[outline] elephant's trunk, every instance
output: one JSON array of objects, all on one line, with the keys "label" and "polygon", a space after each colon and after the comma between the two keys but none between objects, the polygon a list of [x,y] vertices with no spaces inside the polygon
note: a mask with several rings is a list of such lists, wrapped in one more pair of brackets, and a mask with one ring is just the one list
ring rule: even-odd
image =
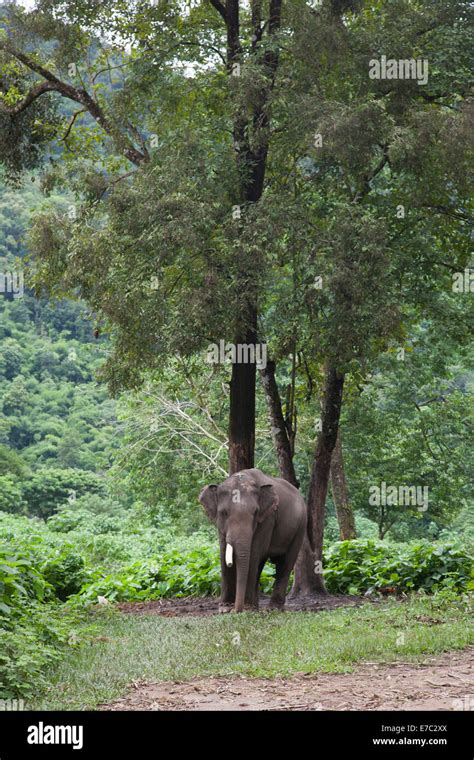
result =
[{"label": "elephant's trunk", "polygon": [[250,560],[250,545],[239,545],[236,549],[236,571],[237,581],[236,585],[235,612],[242,612],[244,608]]}]

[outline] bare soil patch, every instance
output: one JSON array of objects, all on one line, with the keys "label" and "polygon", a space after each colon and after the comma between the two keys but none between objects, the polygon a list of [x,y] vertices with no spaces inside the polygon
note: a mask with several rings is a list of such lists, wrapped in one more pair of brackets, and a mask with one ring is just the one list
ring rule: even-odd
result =
[{"label": "bare soil patch", "polygon": [[127,695],[108,704],[101,705],[98,709],[111,711],[132,710],[185,711],[246,711],[250,710],[279,711],[366,710],[474,710],[474,646],[464,650],[446,653],[441,656],[427,658],[423,664],[399,662],[388,664],[365,663],[349,674],[299,674],[293,677],[271,679],[235,677],[219,677],[197,678],[187,682],[134,683]]},{"label": "bare soil patch", "polygon": [[[186,597],[181,599],[174,598],[143,602],[118,603],[117,608],[126,614],[154,614],[169,617],[206,616],[218,614],[219,601],[217,597]],[[287,599],[285,609],[289,611],[310,611],[314,612],[334,609],[341,606],[349,606],[361,604],[368,600],[362,597],[346,595],[326,595],[319,597],[299,598],[295,600]],[[260,600],[260,609],[265,609],[269,603],[269,597],[262,596]]]}]

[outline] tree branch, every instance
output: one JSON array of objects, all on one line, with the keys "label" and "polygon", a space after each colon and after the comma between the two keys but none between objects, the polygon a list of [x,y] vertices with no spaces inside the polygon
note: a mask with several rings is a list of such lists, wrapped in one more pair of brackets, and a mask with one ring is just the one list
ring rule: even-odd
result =
[{"label": "tree branch", "polygon": [[44,81],[32,88],[27,94],[24,99],[14,106],[8,106],[3,102],[0,103],[0,110],[5,113],[15,116],[21,113],[25,110],[39,97],[45,93],[55,91],[56,87],[50,82]]},{"label": "tree branch", "polygon": [[43,77],[45,81],[32,88],[23,101],[12,108],[1,107],[13,116],[24,110],[41,95],[47,92],[56,92],[64,97],[82,105],[99,125],[114,141],[124,156],[135,165],[139,165],[147,160],[147,156],[136,148],[121,134],[117,130],[108,119],[99,103],[83,88],[77,88],[61,80],[51,71],[35,61],[29,56],[18,50],[7,42],[0,42],[0,48],[15,58],[31,71]]},{"label": "tree branch", "polygon": [[73,114],[63,137],[62,136],[62,141],[66,143],[67,139],[78,116],[82,114],[87,112],[86,109],[80,109]]},{"label": "tree branch", "polygon": [[363,177],[363,186],[356,194],[353,200],[354,204],[360,202],[362,198],[370,192],[371,188],[370,184],[375,177],[380,173],[389,162],[388,153],[388,146],[384,146],[384,154],[380,161],[374,169]]},{"label": "tree branch", "polygon": [[210,1],[212,5],[218,12],[226,23],[227,23],[227,14],[225,6],[219,1],[221,0],[210,0]]}]

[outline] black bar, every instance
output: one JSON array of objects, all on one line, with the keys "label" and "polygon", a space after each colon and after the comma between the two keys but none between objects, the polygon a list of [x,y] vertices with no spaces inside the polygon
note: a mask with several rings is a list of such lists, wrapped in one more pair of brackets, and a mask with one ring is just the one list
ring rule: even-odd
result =
[{"label": "black bar", "polygon": [[[0,712],[0,760],[18,760],[23,757],[32,758],[116,758],[129,757],[133,760],[144,757],[158,757],[172,753],[182,758],[183,753],[203,754],[207,757],[254,753],[261,748],[267,757],[274,750],[280,757],[287,742],[292,744],[292,756],[310,752],[316,759],[327,753],[330,760],[355,751],[365,757],[449,758],[453,760],[473,760],[473,712],[434,712],[337,712],[333,711],[273,712],[25,712]],[[82,748],[73,749],[72,744],[32,744],[27,740],[52,739],[81,743],[79,727],[83,729]],[[66,727],[56,733],[56,727]]]}]

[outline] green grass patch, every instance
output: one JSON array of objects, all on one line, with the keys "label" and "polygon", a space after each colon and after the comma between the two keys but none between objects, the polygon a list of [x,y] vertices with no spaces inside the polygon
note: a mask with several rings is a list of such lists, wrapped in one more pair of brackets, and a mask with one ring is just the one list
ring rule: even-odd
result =
[{"label": "green grass patch", "polygon": [[131,681],[186,680],[196,676],[233,675],[273,677],[303,672],[347,672],[364,660],[385,662],[397,659],[419,661],[428,655],[465,647],[474,642],[474,626],[471,601],[466,597],[456,599],[447,595],[411,599],[405,602],[390,601],[318,613],[299,612],[229,615],[200,618],[165,618],[149,615],[128,615],[106,612],[98,621],[98,636],[48,671],[50,686],[27,705],[33,709],[94,709],[98,703],[111,700],[123,694]]}]

